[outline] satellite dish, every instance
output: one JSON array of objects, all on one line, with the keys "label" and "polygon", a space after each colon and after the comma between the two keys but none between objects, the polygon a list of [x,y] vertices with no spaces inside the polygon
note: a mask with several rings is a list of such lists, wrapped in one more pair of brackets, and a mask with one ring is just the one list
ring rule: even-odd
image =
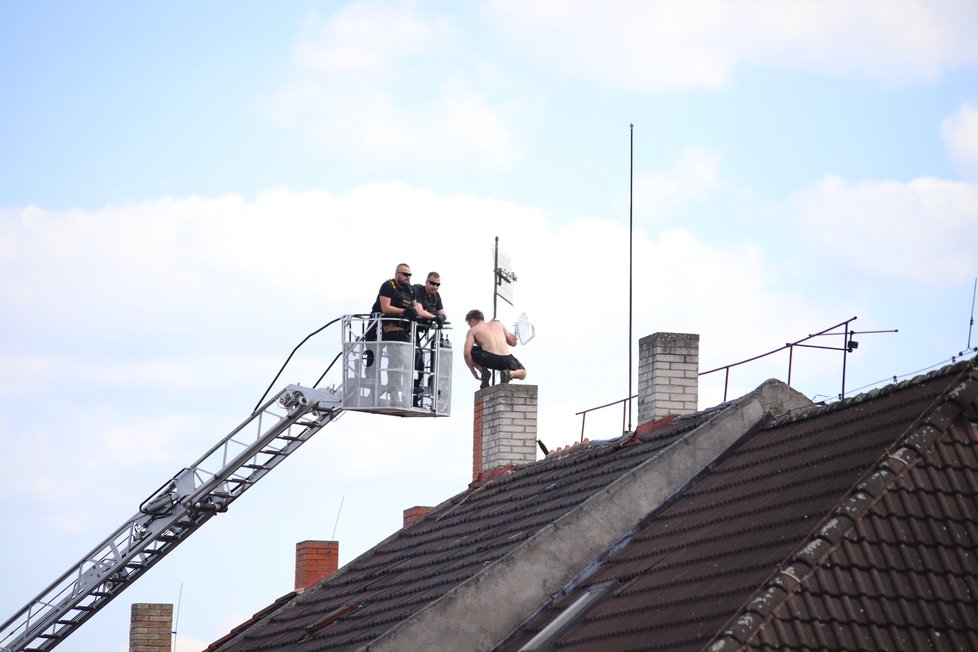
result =
[{"label": "satellite dish", "polygon": [[524,345],[534,338],[535,334],[535,328],[528,320],[526,313],[524,311],[514,326],[515,334],[520,344]]}]

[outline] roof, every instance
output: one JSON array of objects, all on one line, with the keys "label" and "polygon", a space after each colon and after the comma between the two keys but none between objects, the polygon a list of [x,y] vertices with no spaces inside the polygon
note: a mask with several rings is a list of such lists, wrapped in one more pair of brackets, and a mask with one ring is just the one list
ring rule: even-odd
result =
[{"label": "roof", "polygon": [[609,596],[555,639],[554,650],[570,650],[895,649],[978,649],[978,628],[972,614],[978,590],[978,503],[978,436],[975,429],[978,382],[973,364],[964,364],[857,398],[771,423],[731,451],[673,502],[651,516],[613,555],[516,633],[500,650],[518,650],[590,589],[610,582]]},{"label": "roof", "polygon": [[[910,641],[910,631],[942,641],[975,641],[962,611],[953,619],[948,611],[978,591],[976,560],[969,547],[977,539],[978,461],[974,421],[978,387],[973,363],[965,363],[830,406],[805,408],[791,390],[772,380],[743,399],[705,411],[640,427],[633,437],[579,446],[473,485],[351,562],[322,583],[267,610],[207,649],[225,652],[244,650],[520,649],[538,635],[556,630],[554,649],[730,649],[748,646],[882,647],[873,640]],[[927,627],[916,631],[904,603],[927,591],[930,607],[913,616]],[[588,595],[595,598],[579,615],[569,608]],[[880,640],[887,626],[899,630]],[[829,630],[847,632],[827,639]],[[792,416],[771,416],[792,409]]]}]

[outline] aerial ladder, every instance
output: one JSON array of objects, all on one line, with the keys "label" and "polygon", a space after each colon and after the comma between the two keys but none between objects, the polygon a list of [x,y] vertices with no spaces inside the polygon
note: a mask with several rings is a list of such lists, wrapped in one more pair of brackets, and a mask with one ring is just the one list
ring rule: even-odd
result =
[{"label": "aerial ladder", "polygon": [[[383,319],[374,316],[348,315],[329,323],[341,320],[342,349],[313,387],[290,384],[253,410],[252,414],[196,461],[173,476],[139,505],[137,512],[0,627],[0,652],[33,652],[53,649],[217,513],[225,512],[229,505],[324,427],[349,410],[409,417],[450,416],[452,351],[443,328],[423,328],[411,321],[409,342],[384,341]],[[342,383],[337,387],[315,387],[341,357]]]}]

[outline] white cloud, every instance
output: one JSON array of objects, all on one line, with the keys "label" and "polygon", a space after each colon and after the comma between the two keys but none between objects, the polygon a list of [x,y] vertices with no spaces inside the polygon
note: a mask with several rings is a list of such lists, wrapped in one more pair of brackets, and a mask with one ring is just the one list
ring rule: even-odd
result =
[{"label": "white cloud", "polygon": [[492,0],[485,11],[496,26],[531,56],[569,76],[587,78],[603,84],[632,89],[714,88],[726,85],[738,68],[748,65],[810,70],[838,75],[876,78],[891,82],[933,80],[949,68],[978,61],[978,46],[970,27],[978,21],[978,7],[972,3],[952,2],[931,3],[920,1],[895,4],[886,0],[869,0],[857,3],[833,0],[727,2],[723,0],[667,0],[653,3],[618,0],[596,3],[579,0],[525,3],[512,0]]},{"label": "white cloud", "polygon": [[698,147],[690,147],[683,151],[671,171],[663,173],[648,173],[638,176],[635,185],[636,205],[649,207],[658,214],[681,204],[700,201],[725,186],[720,174],[721,154]]},{"label": "white cloud", "polygon": [[[507,165],[522,156],[522,149],[513,132],[513,100],[496,100],[489,92],[506,92],[495,70],[487,70],[486,64],[456,40],[454,27],[445,19],[430,19],[420,13],[413,1],[388,4],[357,3],[327,18],[311,17],[293,52],[297,77],[277,90],[269,102],[277,125],[313,134],[313,142],[324,151],[343,153],[361,164],[391,166],[419,162],[477,161],[491,165]],[[476,86],[461,80],[470,73],[483,80],[492,78],[493,83]]]},{"label": "white cloud", "polygon": [[843,262],[847,267],[882,277],[917,282],[941,284],[960,281],[973,275],[978,265],[978,250],[973,244],[978,241],[978,186],[929,178],[919,178],[907,183],[888,181],[867,181],[852,183],[830,175],[817,184],[793,197],[792,208],[801,240],[824,255]]},{"label": "white cloud", "polygon": [[962,105],[955,112],[941,123],[941,132],[950,157],[961,174],[967,179],[973,182],[978,182],[978,107],[969,102]]},{"label": "white cloud", "polygon": [[300,38],[293,50],[293,58],[297,66],[335,76],[390,78],[396,73],[398,58],[430,54],[440,44],[446,44],[454,38],[454,31],[448,20],[426,20],[417,13],[413,2],[377,3],[358,2],[345,7],[326,19],[315,13],[308,18]]}]

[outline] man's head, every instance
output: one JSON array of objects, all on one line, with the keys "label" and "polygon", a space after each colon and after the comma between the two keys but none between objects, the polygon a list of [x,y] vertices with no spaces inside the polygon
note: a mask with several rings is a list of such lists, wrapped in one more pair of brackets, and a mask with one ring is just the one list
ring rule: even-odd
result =
[{"label": "man's head", "polygon": [[477,323],[484,321],[484,316],[482,312],[478,309],[474,309],[469,311],[466,315],[465,320],[468,325],[472,326]]},{"label": "man's head", "polygon": [[401,285],[406,285],[410,283],[412,274],[410,266],[404,263],[402,263],[396,266],[394,281]]},{"label": "man's head", "polygon": [[426,281],[425,290],[430,296],[439,291],[440,285],[441,285],[440,276],[437,272],[432,271],[428,273]]}]

